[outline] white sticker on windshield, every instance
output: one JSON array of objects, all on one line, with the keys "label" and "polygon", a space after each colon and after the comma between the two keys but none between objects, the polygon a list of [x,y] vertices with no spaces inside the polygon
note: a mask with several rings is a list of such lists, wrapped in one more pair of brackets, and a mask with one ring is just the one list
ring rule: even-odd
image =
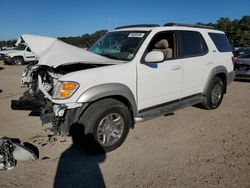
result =
[{"label": "white sticker on windshield", "polygon": [[134,37],[141,38],[146,34],[144,33],[130,33],[128,37]]}]

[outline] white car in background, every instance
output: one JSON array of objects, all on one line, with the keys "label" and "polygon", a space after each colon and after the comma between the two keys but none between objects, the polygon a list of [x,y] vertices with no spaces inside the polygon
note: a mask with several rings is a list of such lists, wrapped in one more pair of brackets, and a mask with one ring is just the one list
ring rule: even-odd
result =
[{"label": "white car in background", "polygon": [[18,65],[28,64],[26,63],[37,61],[37,57],[35,54],[26,43],[18,43],[17,47],[16,47],[12,50],[8,50],[0,51],[0,55],[2,60],[3,60],[5,64]]}]

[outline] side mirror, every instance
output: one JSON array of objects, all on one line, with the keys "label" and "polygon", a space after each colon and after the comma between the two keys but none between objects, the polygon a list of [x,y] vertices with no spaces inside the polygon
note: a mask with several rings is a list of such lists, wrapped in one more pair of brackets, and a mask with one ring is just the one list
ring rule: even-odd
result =
[{"label": "side mirror", "polygon": [[152,51],[148,53],[147,54],[145,58],[145,62],[148,63],[160,63],[164,61],[165,60],[165,56],[163,52],[161,51]]}]

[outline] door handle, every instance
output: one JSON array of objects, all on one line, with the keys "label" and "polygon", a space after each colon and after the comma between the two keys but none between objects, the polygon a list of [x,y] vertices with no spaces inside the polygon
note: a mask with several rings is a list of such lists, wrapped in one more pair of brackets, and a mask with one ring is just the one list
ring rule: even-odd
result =
[{"label": "door handle", "polygon": [[181,66],[175,65],[177,66],[173,66],[172,65],[171,70],[177,70],[181,69]]}]

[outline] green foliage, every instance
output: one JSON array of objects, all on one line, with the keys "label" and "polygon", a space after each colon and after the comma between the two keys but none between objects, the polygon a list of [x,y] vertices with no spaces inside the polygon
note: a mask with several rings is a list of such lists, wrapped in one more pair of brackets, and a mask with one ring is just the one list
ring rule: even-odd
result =
[{"label": "green foliage", "polygon": [[239,20],[236,19],[231,21],[229,18],[225,18],[223,17],[219,19],[216,23],[210,23],[206,24],[200,23],[199,24],[210,26],[212,26],[220,30],[225,32],[229,39],[231,44],[236,47],[249,47],[250,45],[250,16],[244,16]]},{"label": "green foliage", "polygon": [[89,47],[102,36],[108,31],[106,30],[101,30],[99,31],[94,32],[96,33],[90,34],[83,34],[82,36],[70,37],[62,37],[57,39],[59,39],[65,42],[73,45],[76,46],[84,48],[88,48]]},{"label": "green foliage", "polygon": [[0,41],[0,48],[3,47],[11,47],[15,45],[16,41],[17,40],[9,40],[5,41]]}]

